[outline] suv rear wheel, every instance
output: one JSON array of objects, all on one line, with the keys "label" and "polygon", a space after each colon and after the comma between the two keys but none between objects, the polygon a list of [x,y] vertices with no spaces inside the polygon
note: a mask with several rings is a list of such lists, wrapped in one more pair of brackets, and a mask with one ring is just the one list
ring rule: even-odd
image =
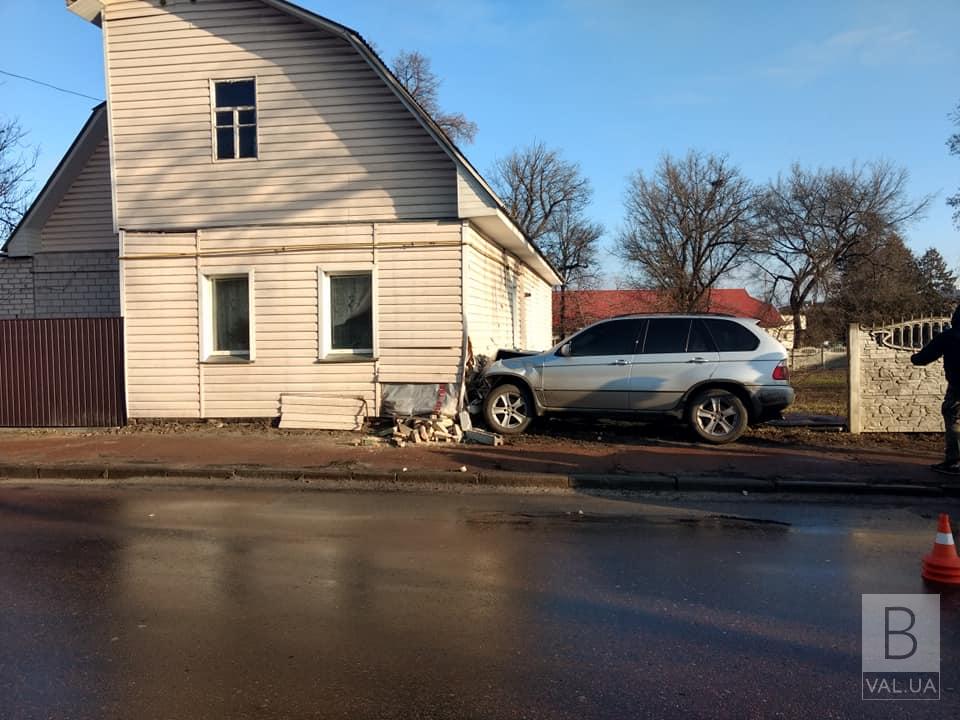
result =
[{"label": "suv rear wheel", "polygon": [[494,388],[485,399],[483,408],[485,420],[492,431],[509,435],[522,433],[532,422],[534,415],[533,404],[527,391],[512,384],[503,384]]},{"label": "suv rear wheel", "polygon": [[700,439],[713,444],[722,444],[735,441],[744,433],[748,423],[748,412],[742,401],[733,393],[727,390],[714,388],[702,391],[696,394],[687,408],[687,422]]}]

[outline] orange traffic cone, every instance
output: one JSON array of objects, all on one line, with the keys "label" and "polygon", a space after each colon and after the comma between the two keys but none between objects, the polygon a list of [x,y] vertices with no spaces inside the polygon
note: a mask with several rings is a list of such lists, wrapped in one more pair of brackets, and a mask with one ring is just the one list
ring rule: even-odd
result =
[{"label": "orange traffic cone", "polygon": [[960,585],[960,557],[957,552],[950,526],[948,515],[942,512],[939,516],[938,529],[934,545],[931,553],[924,557],[922,564],[922,577],[931,582],[950,585]]}]

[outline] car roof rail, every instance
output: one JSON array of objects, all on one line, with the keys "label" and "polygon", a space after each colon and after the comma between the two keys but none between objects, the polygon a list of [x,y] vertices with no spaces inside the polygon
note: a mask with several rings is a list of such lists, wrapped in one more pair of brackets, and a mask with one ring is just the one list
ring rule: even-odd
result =
[{"label": "car roof rail", "polygon": [[729,313],[711,312],[681,312],[662,312],[640,313],[627,313],[615,315],[597,321],[627,318],[630,317],[660,317],[664,316],[668,317],[673,316],[698,317],[722,317],[738,319],[755,319],[745,316],[737,315]]}]

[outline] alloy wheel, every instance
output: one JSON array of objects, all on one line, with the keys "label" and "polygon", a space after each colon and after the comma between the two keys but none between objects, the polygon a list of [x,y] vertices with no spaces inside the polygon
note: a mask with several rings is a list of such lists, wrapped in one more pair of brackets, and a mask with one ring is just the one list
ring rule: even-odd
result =
[{"label": "alloy wheel", "polygon": [[694,415],[697,423],[701,430],[707,435],[715,437],[724,437],[733,432],[740,422],[740,413],[738,409],[729,399],[722,397],[709,397],[697,407]]},{"label": "alloy wheel", "polygon": [[513,392],[506,392],[495,398],[491,413],[498,424],[505,429],[513,429],[519,427],[527,420],[528,412],[525,399],[521,394]]}]

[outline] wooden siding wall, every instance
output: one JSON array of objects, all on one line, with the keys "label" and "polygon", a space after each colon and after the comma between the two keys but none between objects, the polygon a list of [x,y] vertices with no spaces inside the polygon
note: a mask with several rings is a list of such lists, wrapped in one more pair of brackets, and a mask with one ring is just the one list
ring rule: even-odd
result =
[{"label": "wooden siding wall", "polygon": [[498,348],[513,348],[522,346],[521,325],[519,315],[523,296],[519,286],[518,262],[506,252],[470,228],[465,228],[466,247],[464,251],[466,267],[466,281],[464,291],[464,299],[469,333],[475,354],[492,357]]},{"label": "wooden siding wall", "polygon": [[459,211],[460,217],[470,217],[480,215],[490,215],[496,213],[497,205],[476,179],[469,174],[464,168],[457,171],[457,182]]},{"label": "wooden siding wall", "polygon": [[82,250],[116,250],[118,246],[117,236],[113,230],[109,152],[109,144],[106,137],[99,145],[41,230],[41,252],[77,251]]},{"label": "wooden siding wall", "polygon": [[[273,417],[279,415],[281,394],[335,392],[363,398],[373,413],[377,410],[377,382],[455,382],[462,345],[461,268],[461,224],[434,222],[203,230],[197,235],[167,236],[126,234],[124,267],[127,280],[127,298],[130,412],[132,417]],[[348,363],[319,362],[318,266],[329,272],[369,265],[377,277],[379,361]],[[254,269],[255,361],[249,364],[200,364],[199,275],[239,269]],[[185,252],[185,257],[141,257],[166,251]]]},{"label": "wooden siding wall", "polygon": [[529,293],[530,297],[524,297],[525,306],[523,315],[525,348],[532,350],[542,350],[550,348],[553,344],[552,331],[552,294],[553,288],[530,268],[523,264],[522,269],[522,286],[524,290],[524,294]]},{"label": "wooden siding wall", "polygon": [[[111,0],[104,11],[111,118],[117,181],[119,227],[126,229],[161,229],[370,220],[457,218],[458,200],[455,164],[353,48],[342,40],[254,0],[169,0],[163,9],[156,0]],[[213,161],[210,79],[257,78],[259,160]]]},{"label": "wooden siding wall", "polygon": [[461,226],[460,222],[405,225],[377,225],[377,249],[380,313],[380,355],[379,380],[388,383],[447,383],[456,381],[463,347],[463,327],[461,247]]},{"label": "wooden siding wall", "polygon": [[[123,298],[122,304],[126,325],[128,415],[132,418],[159,417],[200,418],[199,328],[196,241],[195,233],[171,234],[125,234],[121,270]],[[126,260],[137,255],[153,256],[148,259]]]},{"label": "wooden siding wall", "polygon": [[545,349],[551,346],[551,287],[527,266],[468,226],[465,230],[466,245],[464,251],[466,267],[465,302],[468,329],[475,354],[492,357],[499,348]]}]

